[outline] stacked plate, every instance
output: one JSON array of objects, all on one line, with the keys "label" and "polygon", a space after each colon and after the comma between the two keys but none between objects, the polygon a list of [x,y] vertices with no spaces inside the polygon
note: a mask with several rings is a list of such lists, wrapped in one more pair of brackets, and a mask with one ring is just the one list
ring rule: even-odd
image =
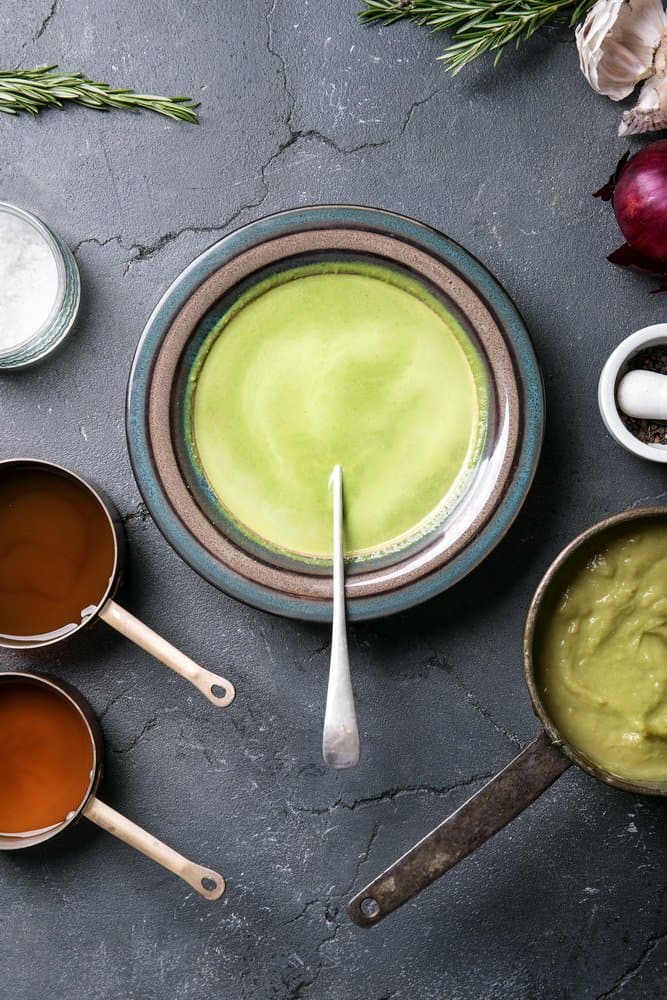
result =
[{"label": "stacked plate", "polygon": [[[314,463],[332,442],[313,439],[312,420],[299,436],[298,415],[285,413],[289,394],[314,403],[324,391],[335,400],[349,399],[357,419],[351,441],[387,441],[387,462],[393,461],[396,441],[410,459],[395,470],[382,468],[383,446],[372,464],[385,485],[377,497],[378,517],[408,504],[415,512],[413,525],[397,518],[389,535],[350,546],[346,592],[350,619],[374,618],[396,612],[425,600],[453,585],[483,560],[508,530],[530,489],[542,441],[544,409],[542,380],[530,339],[517,310],[499,284],[477,260],[445,236],[413,220],[382,211],[350,206],[313,206],[264,218],[227,236],[195,260],[171,285],[148,321],[134,359],[128,392],[127,425],[131,461],[145,502],[161,531],[184,560],[216,587],[258,608],[304,620],[331,620],[331,564],[321,546],[298,541],[313,538],[306,501],[313,484],[284,443],[302,437]],[[431,458],[433,470],[408,471],[428,461],[424,418],[410,439],[409,393],[397,406],[388,405],[419,358],[419,329],[428,326],[434,369],[429,374],[433,403],[429,440],[442,431],[442,450]],[[448,478],[441,470],[451,468],[445,425],[461,392],[462,378],[470,388],[470,412],[475,414],[466,455]],[[299,374],[298,365],[271,368],[285,338],[293,336],[299,322],[311,340],[311,364]],[[288,309],[296,281],[315,307],[332,291],[319,279],[331,275],[353,279],[335,286],[324,320],[305,308],[301,317]],[[382,363],[382,323],[406,358],[404,371]],[[198,436],[198,408],[213,414],[207,434]],[[323,384],[325,373],[346,372],[344,384]],[[350,523],[355,526],[355,481],[350,475]],[[272,532],[264,515],[269,511],[288,529]],[[232,441],[232,429],[245,441],[255,441],[257,453]],[[372,412],[369,401],[377,391],[386,404]],[[437,343],[437,330],[457,347]],[[322,336],[322,351],[312,347],[312,337]],[[359,356],[359,378],[349,376]],[[341,350],[351,355],[338,368]],[[384,288],[387,308],[378,311]],[[348,334],[338,338],[345,320]],[[377,478],[364,489],[377,488]]]}]

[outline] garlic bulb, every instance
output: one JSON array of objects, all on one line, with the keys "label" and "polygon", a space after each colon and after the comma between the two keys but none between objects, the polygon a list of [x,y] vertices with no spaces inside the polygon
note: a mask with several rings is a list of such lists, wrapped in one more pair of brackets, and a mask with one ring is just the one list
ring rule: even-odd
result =
[{"label": "garlic bulb", "polygon": [[654,59],[664,35],[667,24],[661,0],[598,0],[575,33],[582,72],[593,89],[617,102],[630,95],[638,82],[651,76],[654,70]]},{"label": "garlic bulb", "polygon": [[623,112],[618,132],[621,136],[659,130],[667,128],[667,34],[655,54],[654,75],[645,82],[640,92],[638,101],[633,109]]}]

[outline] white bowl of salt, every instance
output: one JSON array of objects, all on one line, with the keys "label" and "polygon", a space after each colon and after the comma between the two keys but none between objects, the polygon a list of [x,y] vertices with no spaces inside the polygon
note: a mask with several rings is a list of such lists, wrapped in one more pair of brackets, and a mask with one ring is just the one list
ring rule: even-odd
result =
[{"label": "white bowl of salt", "polygon": [[12,205],[0,201],[0,370],[18,369],[37,363],[51,353],[69,333],[77,314],[80,300],[80,275],[72,253],[59,237],[34,215]]}]

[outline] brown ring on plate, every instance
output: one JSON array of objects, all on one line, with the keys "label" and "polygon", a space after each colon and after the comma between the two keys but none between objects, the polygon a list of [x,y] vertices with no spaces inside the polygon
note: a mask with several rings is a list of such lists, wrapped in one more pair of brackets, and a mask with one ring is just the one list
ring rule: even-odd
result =
[{"label": "brown ring on plate", "polygon": [[[173,444],[171,429],[171,391],[181,356],[192,332],[214,304],[235,285],[255,271],[279,260],[316,250],[343,250],[367,253],[402,264],[425,276],[457,305],[483,340],[494,386],[502,386],[506,393],[499,400],[498,422],[503,427],[507,421],[507,447],[492,490],[479,512],[447,550],[447,559],[457,554],[477,532],[493,511],[509,479],[517,446],[519,402],[511,359],[501,332],[489,310],[469,286],[449,268],[419,250],[378,234],[343,230],[292,234],[252,248],[239,256],[204,282],[179,313],[168,332],[155,363],[148,425],[157,467],[168,496],[186,526],[218,558],[233,565],[237,572],[252,579],[258,576],[264,585],[294,594],[331,599],[332,587],[330,578],[293,572],[257,562],[219,533],[196,504],[184,481]],[[348,580],[349,597],[364,596],[394,588],[391,574],[378,570],[357,574]],[[437,552],[405,573],[405,582],[430,573],[443,562],[443,552]]]}]

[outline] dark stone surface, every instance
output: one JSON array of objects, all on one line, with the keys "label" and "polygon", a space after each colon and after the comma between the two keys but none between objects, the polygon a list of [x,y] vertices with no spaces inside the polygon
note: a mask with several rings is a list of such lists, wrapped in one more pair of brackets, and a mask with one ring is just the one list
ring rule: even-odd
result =
[{"label": "dark stone surface", "polygon": [[[299,997],[337,1000],[654,998],[665,994],[667,935],[664,867],[666,802],[623,795],[572,769],[523,816],[424,894],[369,932],[349,923],[345,900],[499,769],[536,730],[521,672],[520,634],[531,592],[552,556],[580,528],[626,505],[666,501],[664,469],[625,455],[604,432],[595,403],[597,373],[612,347],[628,332],[664,318],[664,303],[642,278],[619,272],[603,259],[619,240],[610,210],[589,196],[609,174],[625,145],[614,137],[619,108],[587,89],[568,33],[547,33],[494,71],[485,62],[450,80],[435,60],[443,41],[415,28],[363,29],[355,22],[357,0],[158,3],[9,0],[3,5],[0,63],[6,67],[52,62],[121,84],[202,96],[201,128],[151,117],[71,111],[0,122],[0,196],[43,215],[75,248],[86,291],[80,321],[68,344],[43,368],[0,380],[0,454],[45,456],[69,464],[104,485],[124,512],[132,548],[132,576],[123,601],[205,664],[218,665],[238,684],[239,698],[230,711],[217,711],[180,680],[102,625],[37,662],[78,685],[99,712],[109,742],[105,799],[164,839],[227,875],[229,889],[221,903],[207,904],[146,859],[85,824],[45,848],[0,857],[0,994],[4,1000],[81,997],[91,1000]],[[529,322],[543,367],[548,395],[548,433],[536,485],[513,531],[488,562],[452,592],[409,614],[353,629],[351,646],[363,744],[363,763],[351,773],[326,773],[319,759],[327,664],[327,630],[272,618],[228,600],[195,576],[170,550],[141,506],[126,454],[122,408],[129,364],[144,322],[158,297],[182,267],[228,229],[270,211],[320,201],[359,202],[406,212],[440,228],[477,254],[501,278]],[[3,651],[2,666],[20,662]]]}]

